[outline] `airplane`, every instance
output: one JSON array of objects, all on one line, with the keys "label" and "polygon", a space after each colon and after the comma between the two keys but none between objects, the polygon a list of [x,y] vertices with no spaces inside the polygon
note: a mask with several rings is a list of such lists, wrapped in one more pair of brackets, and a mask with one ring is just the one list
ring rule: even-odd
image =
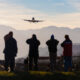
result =
[{"label": "airplane", "polygon": [[28,20],[24,19],[24,21],[33,22],[34,23],[39,22],[43,22],[43,20],[35,20],[34,16],[32,19],[33,20]]}]

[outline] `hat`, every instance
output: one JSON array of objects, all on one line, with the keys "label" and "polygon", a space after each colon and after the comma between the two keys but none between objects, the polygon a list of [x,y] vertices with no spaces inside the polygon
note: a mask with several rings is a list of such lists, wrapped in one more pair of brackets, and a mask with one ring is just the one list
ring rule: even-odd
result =
[{"label": "hat", "polygon": [[52,39],[54,39],[54,35],[52,33],[51,38]]}]

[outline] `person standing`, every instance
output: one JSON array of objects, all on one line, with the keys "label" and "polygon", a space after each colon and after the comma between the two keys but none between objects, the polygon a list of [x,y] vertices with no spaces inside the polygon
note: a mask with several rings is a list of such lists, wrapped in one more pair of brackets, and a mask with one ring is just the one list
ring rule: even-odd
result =
[{"label": "person standing", "polygon": [[38,48],[40,44],[40,42],[37,38],[35,34],[34,34],[31,36],[33,37],[27,40],[26,41],[27,44],[29,44],[29,70],[32,70],[33,64],[34,61],[34,69],[37,70],[38,70],[38,63],[39,53]]},{"label": "person standing", "polygon": [[50,60],[50,69],[52,72],[55,71],[56,67],[56,63],[57,51],[57,46],[59,42],[58,40],[54,39],[54,35],[51,35],[50,41],[49,39],[46,43],[48,47]]},{"label": "person standing", "polygon": [[72,69],[72,42],[69,37],[69,35],[65,35],[65,40],[62,42],[61,47],[63,48],[63,52],[64,62],[64,68],[65,72],[73,70]]},{"label": "person standing", "polygon": [[5,70],[8,71],[8,67],[10,66],[10,71],[14,71],[15,65],[15,58],[17,54],[17,48],[18,50],[17,46],[17,42],[13,37],[13,32],[11,31],[10,30],[9,34],[5,35],[4,38],[5,43],[5,47],[3,52],[5,56]]}]

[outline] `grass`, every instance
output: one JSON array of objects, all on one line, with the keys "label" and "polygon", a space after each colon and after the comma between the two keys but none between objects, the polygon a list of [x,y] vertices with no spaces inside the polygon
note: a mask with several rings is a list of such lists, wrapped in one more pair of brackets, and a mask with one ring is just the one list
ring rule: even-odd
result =
[{"label": "grass", "polygon": [[0,80],[80,80],[80,72],[58,72],[54,73],[48,72],[37,71],[23,72],[17,72],[13,73],[2,71],[0,71]]}]

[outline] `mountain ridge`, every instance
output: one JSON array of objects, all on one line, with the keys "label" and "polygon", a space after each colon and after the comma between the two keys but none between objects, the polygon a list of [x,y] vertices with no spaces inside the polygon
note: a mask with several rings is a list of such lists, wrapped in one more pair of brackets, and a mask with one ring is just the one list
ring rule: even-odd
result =
[{"label": "mountain ridge", "polygon": [[[5,36],[8,32],[9,34],[9,31],[13,31],[14,33],[14,37],[17,41],[18,47],[18,53],[17,57],[26,57],[28,55],[29,47],[26,43],[26,40],[30,38],[31,38],[32,34],[36,34],[38,39],[39,39],[41,43],[40,47],[44,48],[48,45],[46,45],[46,41],[49,40],[51,35],[54,34],[55,38],[59,40],[59,44],[61,44],[62,41],[63,43],[64,37],[65,34],[69,34],[71,39],[74,45],[75,42],[77,45],[80,44],[80,34],[79,36],[80,32],[80,29],[78,28],[73,29],[65,28],[61,27],[61,28],[53,26],[51,26],[39,29],[29,30],[17,30],[13,28],[6,26],[0,25],[0,47],[1,45],[0,49],[0,53],[2,53],[0,56],[0,59],[3,59],[4,57],[3,52],[4,46],[4,34]],[[41,55],[45,52],[44,51],[43,49],[40,49],[40,53]],[[44,49],[46,50],[45,53],[47,52],[48,55],[48,50]]]}]

